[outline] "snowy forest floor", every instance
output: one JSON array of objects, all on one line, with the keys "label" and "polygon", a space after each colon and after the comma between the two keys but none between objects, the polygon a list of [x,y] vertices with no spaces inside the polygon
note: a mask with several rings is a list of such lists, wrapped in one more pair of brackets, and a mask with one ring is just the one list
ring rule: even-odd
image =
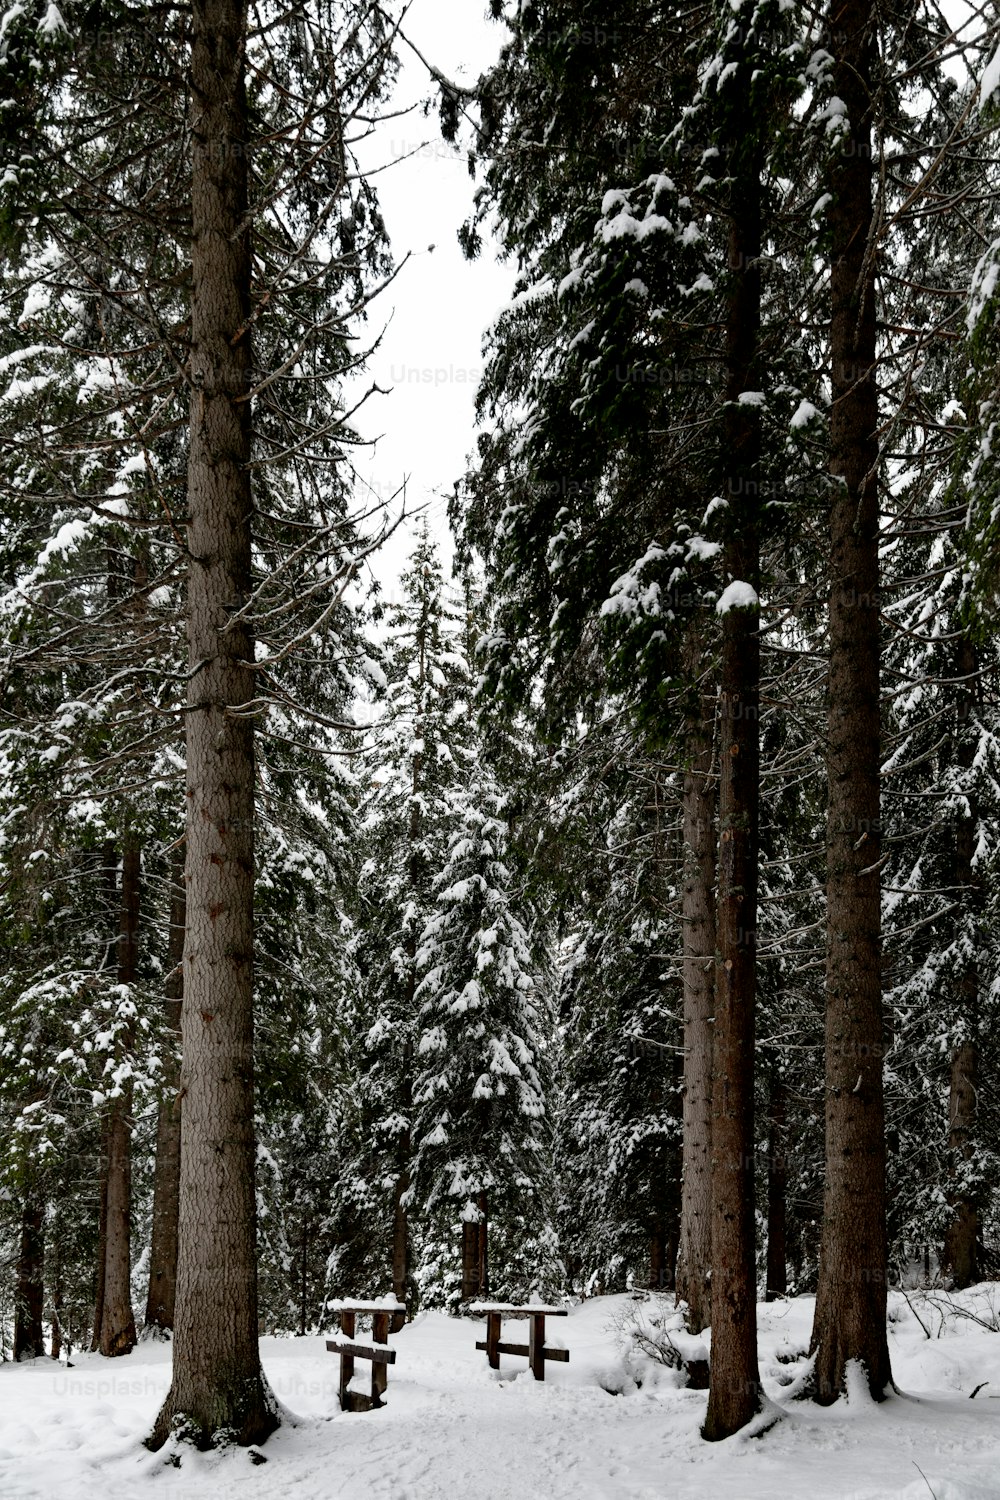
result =
[{"label": "snowy forest floor", "polygon": [[1000,1321],[1000,1283],[953,1297],[943,1293],[890,1294],[890,1347],[899,1394],[877,1408],[862,1394],[827,1410],[789,1399],[803,1375],[814,1302],[804,1297],[759,1308],[760,1362],[764,1386],[783,1416],[764,1436],[708,1445],[699,1438],[707,1394],[678,1387],[677,1374],[624,1347],[618,1327],[635,1305],[628,1297],[594,1298],[548,1326],[548,1341],[571,1349],[569,1365],[549,1364],[545,1384],[535,1383],[522,1360],[504,1357],[497,1375],[473,1345],[485,1335],[482,1323],[427,1312],[394,1338],[398,1363],[390,1370],[386,1409],[360,1415],[337,1411],[337,1362],[320,1337],[262,1340],[262,1359],[273,1388],[298,1425],[285,1425],[265,1446],[266,1463],[255,1466],[244,1449],[205,1455],[185,1451],[179,1469],[141,1447],[169,1381],[169,1345],[145,1344],[119,1361],[74,1354],[71,1368],[47,1361],[0,1367],[0,1494],[7,1500],[62,1496],[77,1500],[134,1500],[140,1496],[314,1500],[363,1495],[369,1500],[591,1499],[631,1500],[777,1500],[999,1500],[1000,1482],[1000,1334],[981,1325]]}]

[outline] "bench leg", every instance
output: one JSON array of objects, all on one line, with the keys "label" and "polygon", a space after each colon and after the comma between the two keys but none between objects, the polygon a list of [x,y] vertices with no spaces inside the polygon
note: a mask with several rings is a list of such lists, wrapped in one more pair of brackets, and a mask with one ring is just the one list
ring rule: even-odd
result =
[{"label": "bench leg", "polygon": [[[339,1396],[341,1409],[345,1411],[350,1410],[350,1400],[348,1388],[354,1372],[354,1356],[341,1355],[340,1378],[340,1389]],[[341,1314],[341,1333],[348,1338],[355,1338],[355,1312],[343,1310]]]},{"label": "bench leg", "polygon": [[501,1316],[497,1313],[488,1313],[486,1339],[488,1362],[492,1368],[499,1369],[500,1361],[498,1346],[500,1338],[501,1324]]},{"label": "bench leg", "polygon": [[[373,1362],[372,1369],[371,1393],[372,1405],[376,1409],[384,1405],[382,1398],[387,1387],[388,1371],[388,1364]],[[372,1337],[374,1342],[388,1345],[389,1314],[375,1313],[372,1322]]]},{"label": "bench leg", "polygon": [[541,1314],[532,1314],[529,1319],[529,1365],[536,1380],[544,1381],[545,1316]]}]

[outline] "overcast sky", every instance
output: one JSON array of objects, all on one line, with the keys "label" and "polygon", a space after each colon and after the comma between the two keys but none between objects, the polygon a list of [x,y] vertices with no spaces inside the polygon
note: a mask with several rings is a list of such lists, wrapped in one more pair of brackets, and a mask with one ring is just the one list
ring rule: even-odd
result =
[{"label": "overcast sky", "polygon": [[[363,435],[379,438],[374,452],[358,452],[357,470],[381,497],[389,496],[407,479],[407,507],[428,504],[432,529],[449,557],[445,503],[474,443],[474,395],[481,363],[481,331],[511,296],[513,268],[498,264],[487,246],[475,263],[466,261],[455,238],[459,225],[470,215],[474,186],[463,155],[441,140],[436,108],[426,118],[419,109],[384,124],[362,152],[365,169],[403,158],[374,177],[397,262],[410,250],[411,258],[391,288],[373,305],[369,327],[374,331],[390,320],[382,345],[371,361],[368,375],[393,394],[369,401],[359,422]],[[414,0],[404,28],[422,54],[448,76],[471,84],[499,50],[504,29],[488,20],[484,0]],[[427,97],[431,91],[425,67],[402,44],[403,68],[392,106],[396,110]],[[388,598],[411,540],[398,534],[373,565]]]}]

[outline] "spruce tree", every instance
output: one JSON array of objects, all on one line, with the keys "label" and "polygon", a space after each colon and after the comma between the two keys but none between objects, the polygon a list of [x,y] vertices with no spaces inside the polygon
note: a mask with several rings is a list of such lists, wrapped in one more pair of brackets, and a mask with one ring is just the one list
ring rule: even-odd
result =
[{"label": "spruce tree", "polygon": [[357,1056],[361,1118],[354,1177],[368,1184],[368,1247],[373,1294],[389,1276],[398,1300],[413,1299],[414,1217],[419,1227],[420,1204],[408,1207],[412,1150],[412,1094],[418,1034],[417,949],[433,901],[432,882],[444,862],[451,832],[464,807],[477,750],[471,703],[473,680],[465,649],[466,620],[443,577],[436,547],[423,520],[400,583],[401,598],[385,610],[386,637],[381,653],[384,678],[373,699],[374,722],[362,764],[366,781],[359,810],[362,851],[357,895],[355,957],[363,978],[354,1022],[363,1040]]},{"label": "spruce tree", "polygon": [[551,1031],[550,996],[543,954],[536,953],[519,914],[509,828],[500,792],[481,769],[435,882],[433,908],[421,934],[417,954],[419,1023],[413,1096],[413,1161],[410,1200],[420,1202],[425,1222],[419,1278],[423,1299],[451,1306],[476,1295],[512,1300],[557,1289],[560,1275],[555,1253],[546,1052]]}]

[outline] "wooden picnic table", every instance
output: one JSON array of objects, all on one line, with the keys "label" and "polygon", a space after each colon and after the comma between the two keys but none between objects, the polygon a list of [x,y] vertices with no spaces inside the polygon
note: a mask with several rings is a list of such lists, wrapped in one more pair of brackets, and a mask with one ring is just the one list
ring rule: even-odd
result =
[{"label": "wooden picnic table", "polygon": [[[327,1304],[328,1309],[340,1313],[341,1334],[326,1341],[327,1351],[339,1354],[341,1361],[339,1394],[341,1409],[358,1412],[384,1406],[382,1398],[387,1387],[388,1365],[396,1362],[396,1351],[388,1346],[389,1331],[398,1331],[406,1312],[405,1306],[391,1297],[378,1302],[335,1299]],[[350,1389],[356,1359],[370,1361],[372,1369],[370,1394]],[[356,1337],[356,1318],[358,1314],[372,1316],[372,1336],[371,1340]]]},{"label": "wooden picnic table", "polygon": [[[545,1347],[545,1317],[568,1317],[568,1308],[531,1304],[523,1306],[513,1304],[476,1302],[468,1305],[468,1312],[486,1315],[486,1340],[476,1342],[476,1349],[486,1351],[490,1366],[498,1370],[501,1354],[526,1357],[535,1379],[545,1381],[545,1360],[569,1363],[569,1350]],[[500,1341],[501,1327],[504,1318],[529,1319],[528,1344]]]}]

